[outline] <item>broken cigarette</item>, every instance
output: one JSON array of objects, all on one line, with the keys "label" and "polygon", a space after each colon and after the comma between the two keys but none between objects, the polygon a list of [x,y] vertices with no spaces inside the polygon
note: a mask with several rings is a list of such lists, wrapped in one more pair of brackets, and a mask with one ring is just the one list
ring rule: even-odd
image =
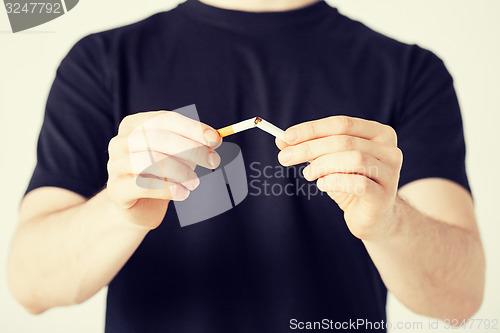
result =
[{"label": "broken cigarette", "polygon": [[260,117],[256,117],[254,118],[248,119],[226,127],[217,130],[222,138],[236,133],[250,129],[256,127],[284,141],[284,131],[272,124],[268,122]]},{"label": "broken cigarette", "polygon": [[283,141],[285,141],[284,138],[284,131],[276,126],[259,117],[256,117],[254,122],[256,127],[278,138]]}]

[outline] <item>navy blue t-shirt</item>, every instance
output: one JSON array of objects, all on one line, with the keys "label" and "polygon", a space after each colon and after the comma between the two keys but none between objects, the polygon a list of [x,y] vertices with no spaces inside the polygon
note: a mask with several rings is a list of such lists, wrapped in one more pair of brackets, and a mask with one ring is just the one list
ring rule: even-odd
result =
[{"label": "navy blue t-shirt", "polygon": [[[395,127],[404,157],[399,186],[422,178],[439,177],[451,180],[469,189],[465,169],[465,149],[461,117],[452,79],[441,60],[429,51],[388,38],[345,16],[322,1],[301,9],[283,12],[253,13],[220,9],[190,0],[171,10],[158,14],[138,23],[88,36],[77,43],[60,65],[48,101],[38,147],[38,162],[27,191],[44,186],[62,187],[90,198],[104,188],[107,180],[107,146],[124,116],[144,111],[170,110],[195,103],[201,121],[217,129],[258,115],[284,129],[294,124],[335,115],[348,115],[377,121]],[[249,183],[249,192],[245,200],[231,210],[202,222],[185,227],[180,226],[174,205],[170,205],[162,224],[148,235],[132,257],[109,285],[105,332],[180,332],[184,333],[239,332],[288,332],[298,322],[327,320],[346,322],[361,319],[372,322],[385,321],[386,289],[362,242],[348,231],[341,211],[333,201],[304,179],[298,167],[284,168],[279,165],[274,138],[258,130],[251,130],[226,138],[241,148]]]}]

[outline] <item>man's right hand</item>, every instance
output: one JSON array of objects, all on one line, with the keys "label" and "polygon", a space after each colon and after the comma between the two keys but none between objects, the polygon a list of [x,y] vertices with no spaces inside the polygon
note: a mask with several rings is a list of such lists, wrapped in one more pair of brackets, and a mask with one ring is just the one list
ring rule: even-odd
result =
[{"label": "man's right hand", "polygon": [[158,111],[141,113],[125,117],[119,127],[118,135],[109,142],[108,180],[107,188],[89,199],[67,189],[50,186],[41,187],[29,192],[22,201],[18,226],[11,247],[8,268],[9,286],[15,298],[31,313],[40,313],[52,307],[80,303],[92,296],[112,280],[141,243],[149,231],[161,224],[170,200],[184,200],[200,182],[194,171],[196,164],[208,168],[217,168],[221,158],[213,150],[221,144],[221,138],[213,128],[174,112]]},{"label": "man's right hand", "polygon": [[155,111],[135,114],[125,117],[120,124],[118,134],[109,143],[108,179],[107,190],[111,199],[119,211],[124,214],[129,222],[151,229],[156,228],[162,221],[170,200],[182,201],[186,199],[191,191],[199,185],[199,180],[194,170],[197,165],[207,168],[216,168],[220,162],[220,156],[213,150],[221,144],[221,139],[216,130],[209,126],[172,111]]}]

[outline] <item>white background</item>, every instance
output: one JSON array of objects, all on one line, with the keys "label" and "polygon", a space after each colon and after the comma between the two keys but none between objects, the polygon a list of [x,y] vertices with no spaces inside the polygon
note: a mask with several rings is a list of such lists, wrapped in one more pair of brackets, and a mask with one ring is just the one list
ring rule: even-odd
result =
[{"label": "white background", "polygon": [[[80,306],[53,309],[40,316],[31,316],[17,304],[8,291],[5,272],[9,244],[16,225],[17,209],[35,163],[36,140],[41,124],[46,98],[58,64],[76,41],[89,33],[119,26],[144,18],[156,12],[166,10],[176,5],[177,1],[159,0],[140,1],[122,0],[82,0],[72,11],[56,20],[22,33],[12,34],[4,8],[0,8],[0,248],[0,333],[24,332],[73,332],[102,332],[104,326],[105,290]],[[498,207],[500,182],[497,169],[500,165],[499,149],[500,95],[500,0],[416,0],[331,0],[331,4],[338,7],[342,13],[359,20],[378,31],[405,42],[418,44],[433,51],[443,59],[454,78],[463,113],[468,152],[467,163],[471,186],[475,197],[477,214],[487,257],[487,282],[484,303],[475,318],[500,320],[500,248],[498,237],[500,230]],[[388,306],[388,318],[392,323],[422,321],[427,328],[428,318],[414,315],[390,295]],[[471,332],[492,332],[483,330],[464,330]]]}]

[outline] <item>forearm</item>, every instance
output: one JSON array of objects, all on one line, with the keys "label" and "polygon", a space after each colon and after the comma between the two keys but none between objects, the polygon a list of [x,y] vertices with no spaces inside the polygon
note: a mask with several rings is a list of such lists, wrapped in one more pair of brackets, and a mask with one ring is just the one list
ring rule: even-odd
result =
[{"label": "forearm", "polygon": [[363,242],[389,290],[409,308],[419,313],[443,319],[448,318],[464,319],[470,317],[477,309],[481,303],[484,285],[484,271],[485,261],[481,243],[478,235],[470,231],[441,222],[435,220],[422,214],[402,199],[397,196],[394,213],[392,217],[396,226],[391,234],[380,240],[365,241]]},{"label": "forearm", "polygon": [[17,299],[31,312],[38,313],[52,307],[77,303],[84,301],[109,283],[137,248],[147,233],[147,229],[127,222],[108,197],[107,191],[103,190],[98,195],[82,204],[42,217],[35,218],[25,222],[17,229],[11,249],[8,272],[10,286]]}]

